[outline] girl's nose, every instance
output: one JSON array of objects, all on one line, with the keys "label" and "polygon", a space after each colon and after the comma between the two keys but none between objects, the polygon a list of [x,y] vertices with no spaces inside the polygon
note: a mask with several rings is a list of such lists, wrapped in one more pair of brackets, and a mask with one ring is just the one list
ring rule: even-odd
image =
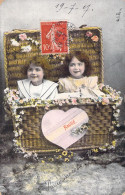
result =
[{"label": "girl's nose", "polygon": [[32,71],[33,74],[36,74],[36,70],[34,68]]},{"label": "girl's nose", "polygon": [[77,63],[75,66],[75,69],[79,69],[79,65]]}]

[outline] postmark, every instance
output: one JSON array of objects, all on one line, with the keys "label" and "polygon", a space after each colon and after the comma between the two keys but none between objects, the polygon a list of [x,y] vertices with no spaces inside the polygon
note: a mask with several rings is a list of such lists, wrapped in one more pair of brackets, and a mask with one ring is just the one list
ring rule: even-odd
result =
[{"label": "postmark", "polygon": [[51,22],[42,22],[40,23],[41,33],[41,50],[42,54],[49,54],[64,53],[68,53],[69,49],[68,42],[68,34],[67,25],[67,21],[55,21]]}]

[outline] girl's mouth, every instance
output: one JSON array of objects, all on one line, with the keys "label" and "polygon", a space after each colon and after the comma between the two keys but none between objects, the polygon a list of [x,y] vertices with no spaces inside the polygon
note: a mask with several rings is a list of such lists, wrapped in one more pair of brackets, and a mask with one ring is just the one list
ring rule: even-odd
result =
[{"label": "girl's mouth", "polygon": [[31,75],[31,78],[37,78],[37,75]]},{"label": "girl's mouth", "polygon": [[81,71],[74,71],[74,73],[79,73]]}]

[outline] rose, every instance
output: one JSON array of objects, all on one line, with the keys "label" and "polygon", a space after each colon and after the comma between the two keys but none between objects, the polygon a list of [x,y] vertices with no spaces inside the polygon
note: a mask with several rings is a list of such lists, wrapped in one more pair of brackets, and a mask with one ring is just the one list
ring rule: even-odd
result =
[{"label": "rose", "polygon": [[102,104],[104,105],[109,104],[109,99],[104,97],[102,100]]},{"label": "rose", "polygon": [[95,42],[98,42],[99,39],[98,36],[94,36],[90,38]]},{"label": "rose", "polygon": [[93,35],[91,31],[87,31],[86,34],[87,37],[92,37],[92,35]]},{"label": "rose", "polygon": [[77,104],[77,100],[75,99],[76,98],[72,99],[72,104],[75,105]]},{"label": "rose", "polygon": [[27,39],[27,35],[24,33],[20,34],[19,35],[19,39],[23,41]]}]

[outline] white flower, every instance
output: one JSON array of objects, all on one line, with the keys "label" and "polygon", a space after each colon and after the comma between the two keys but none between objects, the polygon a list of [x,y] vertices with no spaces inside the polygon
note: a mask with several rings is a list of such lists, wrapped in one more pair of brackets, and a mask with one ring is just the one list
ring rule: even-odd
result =
[{"label": "white flower", "polygon": [[114,109],[116,109],[116,106],[114,105],[111,107]]},{"label": "white flower", "polygon": [[20,114],[23,115],[24,114],[24,110],[20,111]]},{"label": "white flower", "polygon": [[120,109],[116,109],[116,113],[120,113]]},{"label": "white flower", "polygon": [[14,131],[15,137],[18,137],[19,135],[17,131]]},{"label": "white flower", "polygon": [[15,127],[18,127],[19,125],[19,123],[17,123],[16,122]]},{"label": "white flower", "polygon": [[9,88],[5,88],[7,89],[4,89],[4,93],[8,93],[9,92]]},{"label": "white flower", "polygon": [[115,131],[114,130],[113,135],[117,135],[117,131]]},{"label": "white flower", "polygon": [[17,140],[13,139],[13,142],[16,143],[17,143]]},{"label": "white flower", "polygon": [[21,48],[23,53],[24,52],[30,52],[32,48],[29,44],[28,46],[22,46]]},{"label": "white flower", "polygon": [[14,46],[19,46],[21,44],[14,39],[11,39],[11,44]]},{"label": "white flower", "polygon": [[18,119],[20,118],[20,115],[16,115],[15,118]]},{"label": "white flower", "polygon": [[19,129],[19,135],[22,135],[23,131],[22,129]]},{"label": "white flower", "polygon": [[35,45],[39,45],[39,42],[37,41],[35,41]]},{"label": "white flower", "polygon": [[29,37],[26,39],[30,41],[33,39]]}]

